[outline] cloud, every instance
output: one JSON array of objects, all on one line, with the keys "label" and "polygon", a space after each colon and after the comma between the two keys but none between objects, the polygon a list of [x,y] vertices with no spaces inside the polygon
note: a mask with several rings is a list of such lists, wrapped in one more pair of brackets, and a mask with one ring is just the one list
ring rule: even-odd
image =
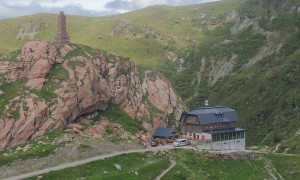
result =
[{"label": "cloud", "polygon": [[5,18],[15,17],[19,16],[23,16],[32,13],[30,12],[25,8],[21,5],[16,6],[12,6],[4,4],[0,4],[0,19]]},{"label": "cloud", "polygon": [[7,18],[11,18],[21,16],[34,14],[39,13],[57,13],[62,10],[67,14],[86,16],[100,16],[112,14],[109,10],[103,9],[104,5],[100,6],[99,4],[99,8],[95,8],[96,5],[93,6],[91,2],[85,4],[81,3],[84,1],[77,1],[79,2],[73,1],[63,0],[59,1],[55,0],[47,0],[41,1],[23,0],[25,1],[16,0],[6,1],[0,0],[0,19]]},{"label": "cloud", "polygon": [[130,10],[134,10],[140,8],[140,4],[139,6],[138,2],[129,2],[122,0],[116,0],[109,2],[105,4],[105,7],[111,9],[119,9]]},{"label": "cloud", "polygon": [[147,7],[148,6],[159,4],[162,4],[174,6],[184,5],[215,1],[216,0],[37,0],[0,0],[0,19],[9,18],[27,15],[39,13],[58,13],[59,11],[63,11],[67,14],[85,16],[98,16],[109,15],[131,11]]},{"label": "cloud", "polygon": [[188,5],[193,4],[197,4],[205,2],[210,2],[215,1],[217,0],[159,0],[142,0],[138,1],[130,0],[113,0],[109,2],[108,2],[105,4],[105,8],[113,10],[113,11],[118,10],[130,11],[140,9],[149,6],[159,4],[163,4],[173,6]]}]

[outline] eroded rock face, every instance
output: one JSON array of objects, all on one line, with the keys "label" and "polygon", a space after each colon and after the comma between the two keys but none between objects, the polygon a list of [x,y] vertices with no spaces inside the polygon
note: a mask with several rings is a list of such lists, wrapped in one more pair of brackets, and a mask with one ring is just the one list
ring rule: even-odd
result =
[{"label": "eroded rock face", "polygon": [[[63,129],[68,125],[75,122],[81,116],[97,111],[104,111],[108,106],[109,102],[119,106],[133,118],[137,120],[146,119],[151,119],[155,122],[154,126],[146,122],[142,123],[149,133],[157,125],[164,126],[168,120],[168,116],[172,114],[178,119],[185,108],[180,99],[166,80],[159,76],[149,77],[148,72],[143,79],[139,74],[135,65],[130,61],[121,60],[117,57],[100,51],[93,50],[93,55],[87,52],[82,55],[76,55],[66,58],[68,53],[76,51],[78,47],[74,45],[66,45],[57,50],[54,45],[45,41],[32,41],[25,45],[16,62],[0,62],[0,74],[4,75],[8,80],[13,82],[22,77],[27,79],[24,89],[21,94],[16,97],[12,98],[7,106],[7,111],[12,110],[19,111],[18,116],[13,116],[9,113],[4,113],[0,118],[0,148],[4,148],[13,146],[19,143],[23,143],[31,139],[42,135],[47,131],[55,129]],[[46,98],[34,93],[46,90],[55,87],[52,98]],[[157,108],[161,112],[151,113],[151,107]],[[4,96],[6,92],[0,88],[0,91]],[[53,69],[59,67],[59,71]]]},{"label": "eroded rock face", "polygon": [[17,62],[16,63],[12,62],[4,62],[6,61],[0,63],[0,73],[6,74],[9,79],[13,81],[19,78],[24,77],[28,79],[26,86],[32,89],[41,88],[46,79],[45,78],[49,72],[52,66],[56,59],[57,53],[55,46],[45,41],[32,41],[27,43],[22,50],[21,54],[16,58]]}]

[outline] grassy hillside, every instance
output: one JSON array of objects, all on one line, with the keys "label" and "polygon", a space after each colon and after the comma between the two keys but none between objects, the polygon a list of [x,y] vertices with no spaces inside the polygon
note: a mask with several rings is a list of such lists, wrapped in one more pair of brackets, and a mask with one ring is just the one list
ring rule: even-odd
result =
[{"label": "grassy hillside", "polygon": [[[260,1],[249,1],[241,6],[240,10],[239,21],[223,23],[216,29],[207,33],[206,39],[195,48],[192,52],[189,61],[187,61],[188,72],[183,72],[181,76],[190,80],[186,82],[193,82],[201,66],[205,67],[201,74],[201,83],[190,83],[190,92],[182,95],[186,97],[190,106],[197,106],[207,98],[208,98],[211,104],[218,105],[227,105],[237,110],[240,117],[239,125],[247,128],[248,140],[248,144],[276,145],[281,143],[286,144],[285,140],[290,138],[294,139],[300,126],[299,117],[299,106],[300,102],[299,95],[299,80],[297,74],[299,71],[299,43],[300,37],[297,29],[300,22],[299,13],[294,9],[300,6],[300,2],[290,1],[283,3],[280,1],[274,1],[269,4],[264,4]],[[297,140],[287,146],[283,147],[278,151],[288,151],[292,148],[299,150]],[[246,27],[233,34],[234,29],[242,25]],[[230,72],[226,73],[227,72],[219,66],[224,66],[228,68],[232,68]],[[197,60],[203,58],[211,60],[201,64],[201,61]],[[226,40],[230,40],[228,44],[220,43]],[[218,80],[212,83],[216,76]],[[192,76],[189,72],[193,72]],[[247,8],[248,11],[243,11]],[[217,68],[218,72],[214,71]]]},{"label": "grassy hillside", "polygon": [[[121,155],[92,162],[87,164],[48,173],[42,175],[43,179],[78,179],[79,177],[87,179],[114,179],[118,178],[127,179],[154,179],[165,169],[167,169],[170,163],[169,158],[171,157],[176,163],[175,167],[170,170],[167,174],[162,177],[163,180],[172,179],[226,179],[299,179],[300,175],[300,159],[298,155],[294,156],[278,155],[277,154],[261,155],[257,158],[245,160],[222,159],[210,158],[207,157],[213,156],[221,158],[227,155],[211,155],[197,151],[191,150],[176,149],[173,151],[167,152],[161,152],[156,154],[148,153],[143,154],[135,153]],[[114,165],[116,163],[122,166],[122,171],[117,171]],[[291,165],[293,166],[290,169],[285,167]],[[31,180],[35,178],[27,178]]]},{"label": "grassy hillside", "polygon": [[[278,178],[289,179],[298,179],[300,175],[299,173],[300,165],[300,160],[299,156],[288,156],[272,154],[268,155],[261,155],[261,157],[254,159],[243,160],[223,159],[207,158],[207,155],[196,151],[190,150],[179,150],[175,152],[173,156],[177,163],[175,167],[170,171],[162,178],[163,180],[174,179],[223,179],[274,179]],[[290,168],[285,168],[291,166],[292,163],[294,165]],[[220,158],[223,155],[219,155]]]},{"label": "grassy hillside", "polygon": [[[117,52],[120,56],[131,57],[136,63],[148,67],[149,65],[160,69],[162,62],[168,61],[168,52],[172,52],[176,55],[184,50],[189,48],[191,44],[193,44],[203,38],[203,34],[197,25],[203,21],[208,21],[204,23],[213,23],[214,18],[206,17],[206,12],[214,12],[214,15],[218,16],[223,12],[227,12],[236,6],[236,2],[240,1],[236,0],[223,7],[221,12],[219,8],[215,8],[212,4],[187,6],[181,7],[155,6],[130,13],[119,15],[104,17],[91,17],[67,16],[67,29],[72,42],[86,45],[110,51]],[[53,41],[56,34],[57,14],[38,14],[36,15],[23,17],[12,19],[8,19],[0,20],[1,29],[0,33],[7,35],[0,38],[0,53],[6,53],[21,48],[27,41],[41,39]],[[222,7],[225,3],[221,2]],[[204,18],[200,18],[201,14]]]},{"label": "grassy hillside", "polygon": [[[219,18],[223,19],[212,29],[203,30],[205,37],[184,53],[181,57],[185,60],[182,64],[184,70],[175,74],[164,71],[173,82],[176,88],[189,107],[196,107],[204,105],[204,100],[208,99],[210,105],[226,105],[236,109],[240,117],[238,125],[247,128],[247,145],[269,145],[274,147],[279,145],[275,151],[282,152],[290,152],[299,153],[300,149],[298,145],[300,125],[299,116],[300,115],[299,108],[300,101],[299,97],[299,80],[297,74],[299,71],[299,43],[300,38],[298,29],[300,21],[300,15],[297,9],[299,8],[300,2],[294,1],[265,1],[247,0],[238,8],[231,12],[236,17],[230,20],[231,15],[225,13]],[[169,64],[164,67],[168,68]],[[214,7],[218,7],[217,3]]]},{"label": "grassy hillside", "polygon": [[[49,156],[51,154],[55,153],[55,152],[59,147],[63,147],[66,143],[67,142],[55,142],[55,139],[63,135],[64,135],[68,134],[62,131],[53,131],[51,132],[47,132],[44,136],[39,138],[39,141],[35,140],[32,140],[24,144],[21,144],[18,146],[13,147],[9,150],[0,150],[0,166],[6,165],[10,165],[11,163],[16,161],[20,161],[32,158],[40,158],[45,156]],[[23,151],[19,149],[23,148],[27,149],[25,147],[29,148],[28,149]],[[38,142],[43,142],[42,144]]]},{"label": "grassy hillside", "polygon": [[[203,100],[208,99],[210,105],[226,105],[237,110],[240,117],[239,125],[247,129],[247,145],[270,145],[274,147],[278,144],[277,151],[284,152],[300,152],[298,143],[300,126],[299,115],[300,98],[298,73],[300,67],[298,62],[300,42],[299,28],[300,22],[299,1],[295,0],[282,1],[278,0],[224,0],[219,2],[198,5],[177,7],[155,6],[129,13],[113,16],[93,18],[89,17],[67,16],[67,27],[72,42],[115,52],[124,57],[129,57],[142,68],[150,68],[165,74],[172,83],[187,105],[191,108],[205,105]],[[6,53],[16,50],[32,37],[32,39],[45,39],[51,41],[55,38],[57,15],[51,14],[40,14],[32,16],[1,20],[0,34],[6,34],[0,38],[0,53]]]},{"label": "grassy hillside", "polygon": [[[106,158],[103,160],[99,160],[75,167],[65,169],[44,174],[42,176],[43,179],[86,179],[147,179],[153,179],[159,175],[163,170],[167,168],[170,163],[167,157],[157,156],[152,153],[147,153],[143,154],[139,153],[132,153],[128,154],[119,155],[114,157]],[[117,170],[115,167],[115,163],[121,166],[121,170]],[[35,177],[33,178],[26,178],[29,179],[36,179]]]}]

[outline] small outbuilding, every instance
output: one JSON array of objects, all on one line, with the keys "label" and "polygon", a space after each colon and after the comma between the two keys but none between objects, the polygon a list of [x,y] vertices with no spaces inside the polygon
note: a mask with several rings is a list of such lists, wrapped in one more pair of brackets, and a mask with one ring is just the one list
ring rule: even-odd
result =
[{"label": "small outbuilding", "polygon": [[153,138],[157,140],[159,142],[168,142],[172,140],[173,139],[178,138],[178,134],[176,133],[175,129],[171,128],[159,127],[154,131],[153,136]]}]

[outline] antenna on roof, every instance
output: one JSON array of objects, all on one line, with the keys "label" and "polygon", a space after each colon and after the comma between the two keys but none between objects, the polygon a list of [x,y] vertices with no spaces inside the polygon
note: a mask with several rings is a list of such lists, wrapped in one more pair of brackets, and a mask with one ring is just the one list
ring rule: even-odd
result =
[{"label": "antenna on roof", "polygon": [[205,106],[208,107],[208,100],[205,100]]}]

